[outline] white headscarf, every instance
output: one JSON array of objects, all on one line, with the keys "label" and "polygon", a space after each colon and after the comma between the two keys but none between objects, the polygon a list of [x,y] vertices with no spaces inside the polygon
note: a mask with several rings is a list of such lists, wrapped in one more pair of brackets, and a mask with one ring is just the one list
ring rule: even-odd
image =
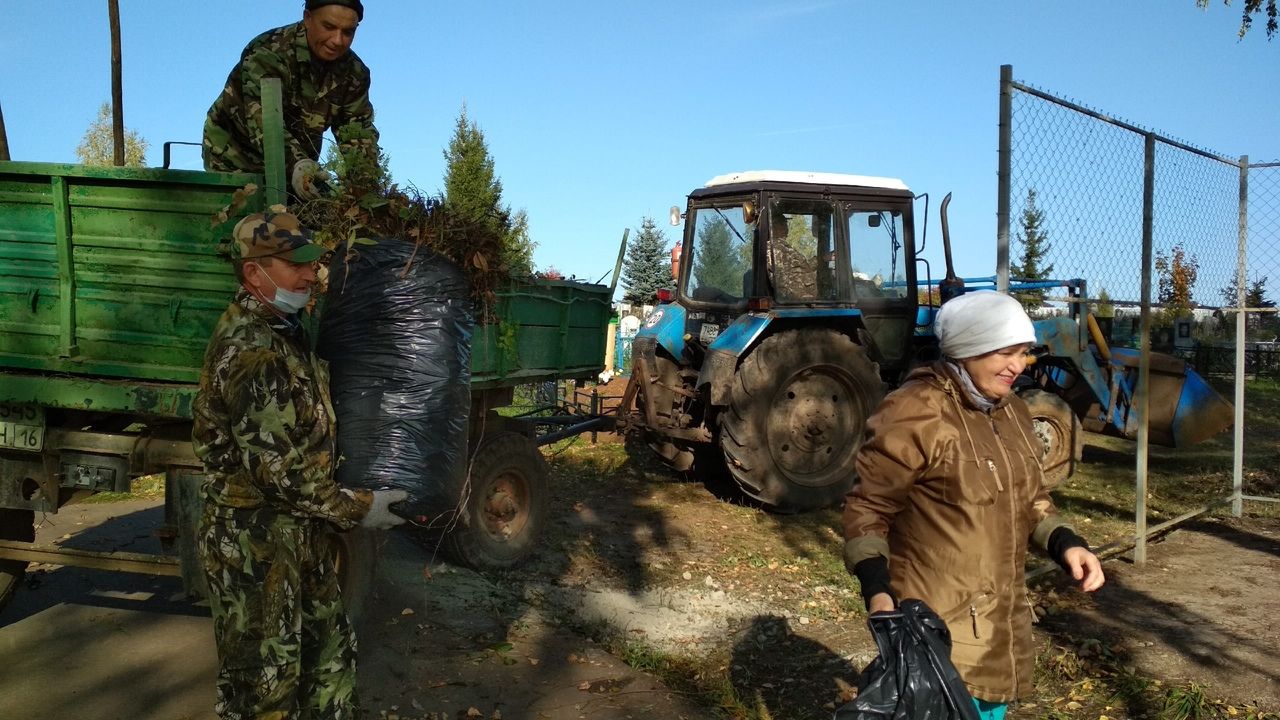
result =
[{"label": "white headscarf", "polygon": [[1033,324],[1017,300],[1008,295],[992,291],[973,291],[944,303],[934,320],[934,331],[939,340],[941,351],[947,358],[966,359],[1014,345],[1037,342]]}]

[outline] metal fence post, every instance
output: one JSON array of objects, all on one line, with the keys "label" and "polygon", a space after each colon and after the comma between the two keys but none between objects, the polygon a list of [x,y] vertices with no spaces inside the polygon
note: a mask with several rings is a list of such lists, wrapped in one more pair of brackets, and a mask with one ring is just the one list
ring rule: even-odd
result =
[{"label": "metal fence post", "polygon": [[[598,386],[593,386],[591,391],[590,412],[593,417],[598,417],[600,414],[600,398]],[[594,428],[591,433],[591,441],[592,445],[597,444],[598,437],[598,433]]]},{"label": "metal fence post", "polygon": [[1231,512],[1234,517],[1242,516],[1243,458],[1244,447],[1245,355],[1247,314],[1244,310],[1246,306],[1246,272],[1248,225],[1248,155],[1240,157],[1240,170],[1237,263],[1236,273],[1237,287],[1236,339],[1234,398],[1233,459],[1233,481],[1231,501]]},{"label": "metal fence post", "polygon": [[1011,65],[1002,65],[1000,69],[998,175],[996,272],[997,280],[996,289],[1001,292],[1008,292],[1009,282],[1009,220],[1011,195],[1012,113],[1013,74]]},{"label": "metal fence post", "polygon": [[1137,401],[1139,418],[1136,457],[1135,502],[1135,536],[1134,563],[1140,566],[1146,563],[1147,502],[1150,393],[1151,275],[1152,274],[1155,164],[1155,136],[1148,132],[1145,136],[1143,194],[1140,357]]}]

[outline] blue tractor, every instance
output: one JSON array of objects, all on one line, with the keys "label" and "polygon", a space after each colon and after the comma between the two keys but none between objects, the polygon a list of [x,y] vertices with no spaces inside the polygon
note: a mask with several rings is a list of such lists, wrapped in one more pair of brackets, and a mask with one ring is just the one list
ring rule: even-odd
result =
[{"label": "blue tractor", "polygon": [[[727,476],[749,497],[776,511],[799,512],[836,503],[854,482],[854,462],[869,417],[888,388],[896,387],[913,366],[939,357],[931,326],[935,308],[919,300],[935,297],[921,231],[918,245],[913,212],[916,197],[901,180],[844,174],[763,171],[721,175],[690,194],[684,214],[672,207],[672,224],[685,223],[674,293],[664,292],[632,343],[632,375],[617,418],[619,429],[640,439],[670,467],[705,479]],[[1136,352],[1109,348],[1081,303],[1072,303],[1070,316],[1036,321],[1042,354],[1016,388],[1031,410],[1048,480],[1053,485],[1071,475],[1081,455],[1082,428],[1131,438],[1136,435]],[[1161,394],[1152,405],[1152,442],[1174,446],[1200,441],[1231,425],[1231,406],[1180,361],[1157,355],[1152,387]],[[971,289],[952,269],[944,199],[941,215],[947,273],[938,285],[942,300]],[[1083,281],[1049,282],[1038,286],[1061,285],[1082,296]]]},{"label": "blue tractor", "polygon": [[[921,339],[917,337],[917,273],[913,194],[900,180],[850,175],[794,172],[747,172],[716,177],[689,196],[675,296],[651,313],[632,344],[633,371],[619,423],[637,434],[672,468],[705,476],[727,473],[748,496],[779,511],[802,511],[832,504],[848,489],[866,420],[886,391],[920,355]],[[682,214],[673,207],[673,222],[679,223]]]}]

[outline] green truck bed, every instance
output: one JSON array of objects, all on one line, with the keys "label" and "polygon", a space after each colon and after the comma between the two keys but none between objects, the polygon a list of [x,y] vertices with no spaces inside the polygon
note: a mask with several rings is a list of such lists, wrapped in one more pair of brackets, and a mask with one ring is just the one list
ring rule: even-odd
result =
[{"label": "green truck bed", "polygon": [[[108,168],[0,161],[0,402],[38,403],[50,407],[132,413],[186,419],[208,336],[236,289],[230,266],[215,250],[218,239],[226,236],[234,219],[214,228],[210,218],[229,203],[234,190],[262,178],[244,175],[156,169]],[[497,323],[476,328],[472,351],[473,386],[487,388],[558,378],[591,377],[602,368],[610,306],[609,287],[538,279],[498,293]]]}]

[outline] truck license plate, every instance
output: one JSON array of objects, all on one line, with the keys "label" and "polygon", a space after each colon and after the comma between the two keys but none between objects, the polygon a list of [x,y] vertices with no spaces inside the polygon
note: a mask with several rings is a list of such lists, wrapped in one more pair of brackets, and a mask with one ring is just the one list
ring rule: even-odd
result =
[{"label": "truck license plate", "polygon": [[718,336],[720,329],[718,325],[709,323],[703,323],[700,328],[699,337],[700,341],[704,343],[709,343],[714,341]]},{"label": "truck license plate", "polygon": [[33,452],[42,452],[45,426],[44,408],[36,405],[0,402],[0,447]]}]

